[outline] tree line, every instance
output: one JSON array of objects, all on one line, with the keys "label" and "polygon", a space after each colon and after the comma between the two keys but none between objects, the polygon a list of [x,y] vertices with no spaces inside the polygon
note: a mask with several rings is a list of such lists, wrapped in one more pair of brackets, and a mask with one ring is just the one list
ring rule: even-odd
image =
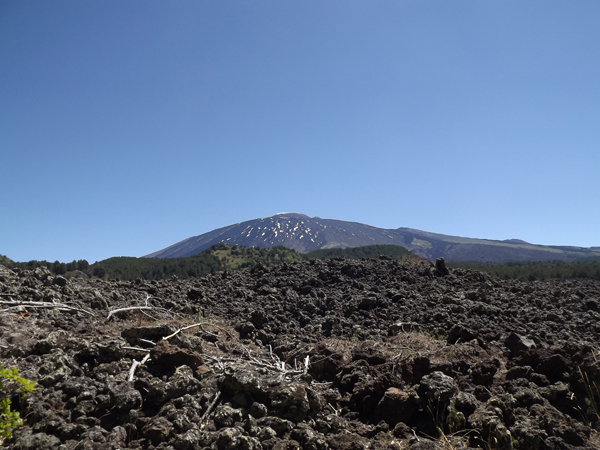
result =
[{"label": "tree line", "polygon": [[69,272],[79,271],[84,273],[89,271],[90,265],[87,260],[83,259],[79,260],[73,260],[72,262],[66,263],[58,261],[51,262],[44,260],[39,261],[37,260],[33,260],[26,262],[18,262],[12,261],[7,258],[5,258],[1,263],[7,267],[12,268],[19,268],[23,270],[32,270],[38,267],[45,267],[56,275],[63,275]]},{"label": "tree line", "polygon": [[[62,275],[66,277],[83,276],[129,281],[137,279],[160,280],[176,276],[180,278],[200,277],[212,273],[225,270],[238,270],[250,268],[259,263],[266,267],[310,259],[344,258],[351,259],[376,258],[382,255],[398,260],[413,262],[420,259],[405,248],[394,245],[377,245],[340,249],[324,249],[302,254],[282,246],[270,248],[248,247],[226,244],[216,244],[197,255],[183,258],[155,258],[113,257],[90,265],[86,260],[75,260],[69,263],[41,261],[15,262],[0,254],[0,263],[10,268],[20,268],[24,270],[32,270],[40,266],[45,266],[56,275]],[[448,262],[448,267],[461,268],[487,272],[502,279],[514,279],[524,281],[538,281],[552,279],[589,279],[600,280],[600,258],[588,258],[569,262],[560,260],[544,261],[516,261],[497,263],[468,263]]]},{"label": "tree line", "polygon": [[462,268],[486,272],[503,279],[514,279],[522,281],[540,281],[554,279],[562,280],[569,279],[581,279],[600,280],[600,258],[585,258],[573,261],[554,260],[542,261],[528,261],[490,262],[480,263],[482,262],[466,263],[453,262],[447,263],[448,267]]},{"label": "tree line", "polygon": [[219,243],[194,256],[181,258],[162,258],[112,257],[90,265],[85,259],[68,263],[42,261],[14,262],[6,258],[4,265],[11,268],[19,268],[25,270],[32,270],[40,266],[45,266],[54,274],[68,277],[81,276],[88,276],[105,279],[116,279],[127,281],[138,279],[159,280],[174,276],[184,279],[192,277],[200,277],[212,273],[225,270],[238,270],[250,268],[258,264],[268,267],[283,263],[290,263],[311,259],[323,259],[337,257],[354,259],[375,258],[383,254],[397,260],[413,254],[401,247],[392,245],[378,245],[355,248],[320,250],[306,254],[301,254],[292,249],[281,246],[270,248],[248,247]]},{"label": "tree line", "polygon": [[337,248],[331,249],[322,249],[310,252],[304,255],[305,259],[324,259],[340,257],[350,259],[377,258],[382,255],[399,260],[410,257],[417,257],[414,254],[405,248],[397,245],[388,244],[386,245],[374,245],[358,247],[353,247],[341,249]]}]

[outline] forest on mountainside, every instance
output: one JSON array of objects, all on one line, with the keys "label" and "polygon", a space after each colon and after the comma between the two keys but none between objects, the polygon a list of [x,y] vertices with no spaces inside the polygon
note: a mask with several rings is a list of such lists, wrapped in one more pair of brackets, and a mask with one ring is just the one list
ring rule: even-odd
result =
[{"label": "forest on mountainside", "polygon": [[267,249],[256,247],[246,247],[221,243],[213,246],[197,255],[184,258],[133,258],[129,257],[111,258],[96,263],[91,266],[92,275],[100,278],[109,279],[133,280],[137,278],[152,280],[164,279],[173,276],[184,279],[192,277],[197,277],[224,270],[239,270],[253,267],[258,264],[268,267],[283,263],[291,263],[309,259],[324,259],[338,257],[351,259],[374,258],[384,255],[394,259],[401,259],[410,256],[417,257],[402,247],[391,245],[379,245],[356,248],[322,250],[305,254],[301,254],[292,249],[279,246]]},{"label": "forest on mountainside", "polygon": [[359,247],[344,248],[322,249],[310,252],[304,255],[304,259],[314,259],[343,258],[351,259],[376,258],[382,255],[387,256],[391,258],[400,260],[404,258],[413,257],[417,256],[405,248],[400,246],[388,244],[389,245],[375,245]]},{"label": "forest on mountainside", "polygon": [[62,275],[68,278],[80,276],[89,276],[105,279],[117,279],[125,281],[129,281],[137,279],[156,280],[166,279],[174,276],[184,279],[204,276],[221,270],[235,270],[249,268],[259,263],[266,267],[286,262],[302,261],[303,256],[293,250],[280,246],[269,249],[240,247],[226,244],[217,244],[197,255],[181,258],[161,258],[114,257],[91,264],[84,260],[68,263],[41,261],[34,260],[27,262],[13,262],[8,260],[4,265],[10,268],[18,268],[24,270],[32,270],[38,267],[47,267],[54,275]]},{"label": "forest on mountainside", "polygon": [[68,278],[76,276],[91,276],[104,279],[117,279],[128,281],[137,279],[156,280],[165,279],[174,276],[183,279],[202,276],[222,270],[237,270],[250,268],[258,264],[268,267],[282,263],[290,263],[309,259],[346,258],[351,259],[374,258],[384,255],[394,259],[417,257],[402,247],[391,245],[378,245],[355,248],[319,250],[305,255],[281,246],[271,248],[247,247],[225,244],[217,244],[197,255],[183,258],[154,258],[114,257],[91,264],[84,260],[75,261],[68,263],[42,261],[14,262],[6,259],[5,266],[25,270],[31,270],[45,265],[54,275],[62,275]]},{"label": "forest on mountainside", "polygon": [[585,258],[580,260],[570,261],[557,260],[539,261],[511,261],[498,263],[488,262],[483,263],[479,262],[472,263],[456,262],[450,262],[446,265],[451,268],[461,268],[486,272],[492,275],[506,280],[511,279],[523,281],[541,281],[553,279],[561,280],[570,279],[587,279],[600,280],[600,258]]},{"label": "forest on mountainside", "polygon": [[[336,258],[359,259],[377,258],[383,255],[392,259],[415,263],[422,259],[402,247],[394,245],[377,245],[340,249],[324,249],[302,254],[282,246],[270,248],[248,247],[226,244],[216,244],[197,255],[183,258],[154,258],[114,257],[91,264],[84,260],[75,260],[69,263],[41,261],[15,262],[4,256],[0,256],[0,263],[7,267],[31,270],[45,265],[53,274],[70,278],[79,276],[130,281],[137,279],[156,280],[166,279],[175,276],[182,279],[204,276],[218,271],[247,269],[259,264],[268,267],[282,263],[291,263],[304,260]],[[589,279],[600,280],[600,258],[587,258],[569,262],[560,260],[544,261],[513,261],[498,263],[469,263],[447,262],[447,267],[467,269],[485,272],[503,279],[513,279],[523,281],[540,281],[552,279]]]}]

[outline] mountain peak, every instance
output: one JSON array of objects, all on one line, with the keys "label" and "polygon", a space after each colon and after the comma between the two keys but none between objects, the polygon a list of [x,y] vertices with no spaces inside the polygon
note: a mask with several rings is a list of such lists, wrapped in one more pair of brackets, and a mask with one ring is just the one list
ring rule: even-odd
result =
[{"label": "mountain peak", "polygon": [[310,217],[304,214],[295,212],[281,212],[279,213],[278,213],[271,217],[281,216],[286,217],[310,219]]},{"label": "mountain peak", "polygon": [[534,245],[518,239],[513,239],[502,241],[460,237],[428,232],[410,228],[384,229],[360,223],[314,217],[295,212],[282,212],[269,217],[251,220],[231,225],[189,238],[164,249],[150,254],[145,257],[168,258],[193,256],[216,244],[221,243],[250,247],[268,248],[282,246],[293,249],[301,254],[321,249],[342,248],[389,244],[401,246],[422,257],[432,260],[442,257],[449,261],[495,261],[561,259],[567,260],[585,256],[600,256],[600,251],[596,249]]},{"label": "mountain peak", "polygon": [[530,243],[523,240],[512,238],[514,239],[507,239],[502,241],[502,242],[512,244],[523,244],[530,245]]}]

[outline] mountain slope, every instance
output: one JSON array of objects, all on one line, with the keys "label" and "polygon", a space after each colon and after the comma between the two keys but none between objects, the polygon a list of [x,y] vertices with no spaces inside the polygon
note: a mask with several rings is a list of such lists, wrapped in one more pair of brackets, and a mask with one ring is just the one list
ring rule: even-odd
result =
[{"label": "mountain slope", "polygon": [[359,223],[317,218],[295,213],[287,213],[243,222],[218,229],[201,235],[189,238],[164,249],[145,256],[161,258],[191,256],[217,243],[226,243],[251,247],[255,246],[268,248],[279,245],[304,253],[320,249],[358,247],[367,245],[386,244],[404,245],[404,239],[392,230],[381,229]]},{"label": "mountain slope", "polygon": [[589,248],[546,246],[532,244],[516,239],[501,241],[459,237],[427,232],[410,228],[384,229],[360,223],[312,217],[296,213],[281,213],[270,217],[251,220],[221,228],[183,240],[162,250],[145,256],[151,258],[167,258],[192,256],[217,243],[224,243],[244,246],[269,248],[280,245],[304,253],[322,249],[357,247],[371,245],[393,244],[401,246],[424,258],[431,259],[442,257],[449,261],[487,261],[494,262],[510,260],[539,260],[554,259],[569,260],[586,256],[600,255],[600,247]]}]

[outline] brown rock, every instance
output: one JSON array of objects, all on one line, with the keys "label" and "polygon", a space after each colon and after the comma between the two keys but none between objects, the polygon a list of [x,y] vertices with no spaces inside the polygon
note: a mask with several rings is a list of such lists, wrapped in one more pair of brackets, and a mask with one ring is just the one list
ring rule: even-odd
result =
[{"label": "brown rock", "polygon": [[162,417],[158,417],[154,419],[143,428],[142,433],[148,438],[155,444],[158,444],[162,442],[166,442],[170,438],[173,431],[173,426],[166,418]]},{"label": "brown rock", "polygon": [[204,364],[203,360],[200,354],[194,351],[187,349],[183,349],[174,345],[172,345],[165,340],[161,340],[151,351],[151,358],[154,364],[158,364],[164,368],[170,368],[170,369],[184,365],[186,365],[195,370]]},{"label": "brown rock", "polygon": [[407,422],[415,412],[417,408],[415,400],[415,396],[398,388],[390,387],[386,391],[383,397],[377,406],[377,412],[380,418],[386,421],[390,426],[394,426],[399,422]]}]

